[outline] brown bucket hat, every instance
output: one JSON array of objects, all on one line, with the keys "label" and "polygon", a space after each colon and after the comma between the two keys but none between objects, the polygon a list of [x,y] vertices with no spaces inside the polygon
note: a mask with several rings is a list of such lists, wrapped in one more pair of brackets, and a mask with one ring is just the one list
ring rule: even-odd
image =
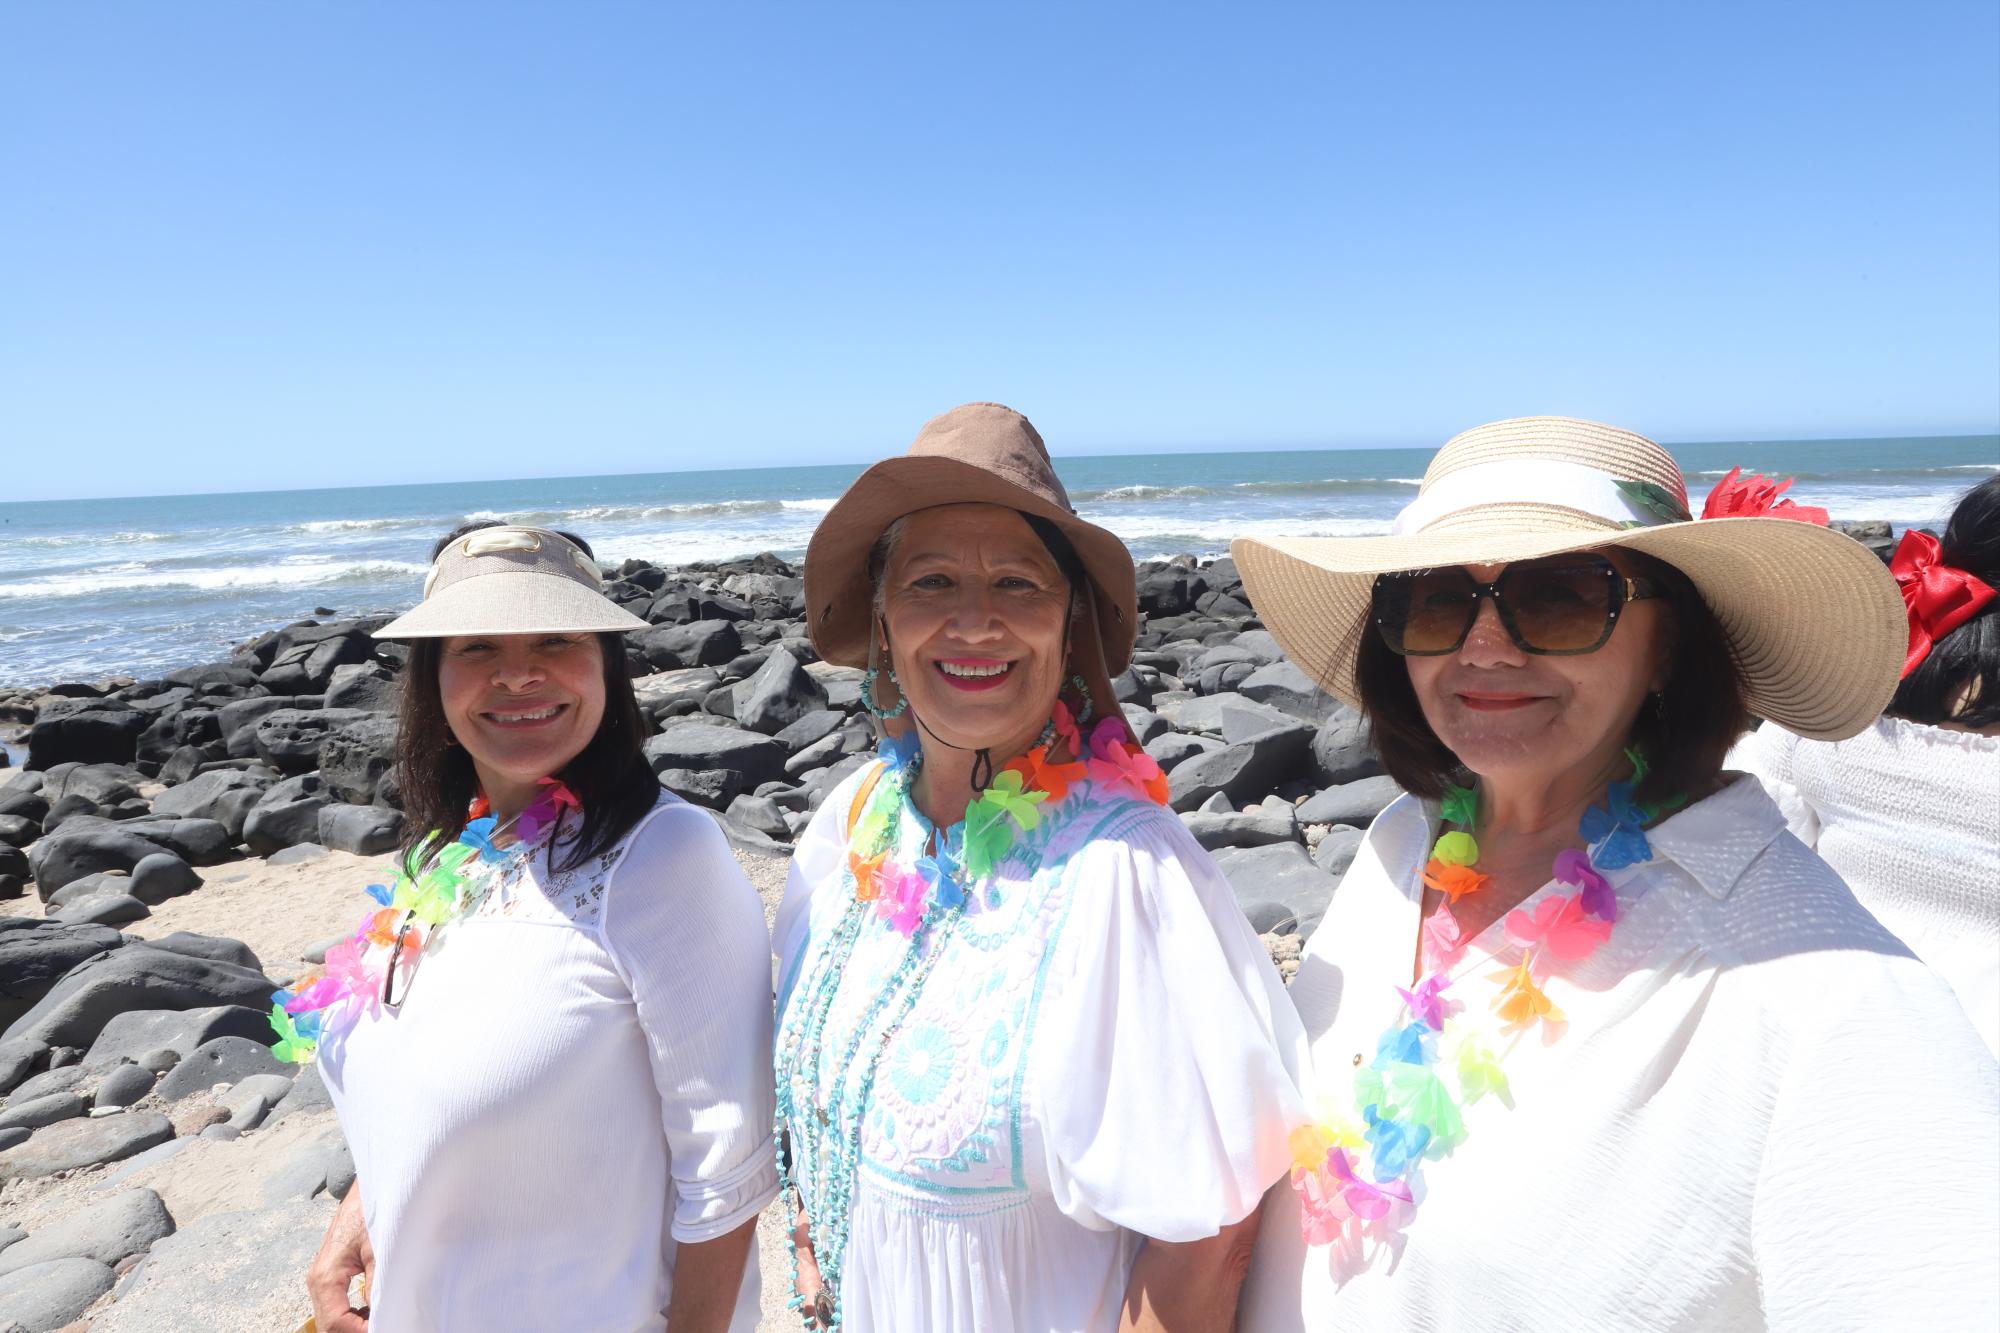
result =
[{"label": "brown bucket hat", "polygon": [[852,484],[819,524],[808,547],[804,577],[809,631],[816,651],[828,662],[855,667],[869,666],[873,598],[867,570],[868,553],[891,522],[918,510],[954,503],[989,503],[1046,519],[1063,531],[1075,547],[1092,586],[1086,602],[1107,675],[1114,677],[1128,668],[1137,632],[1135,569],[1129,551],[1114,533],[1078,518],[1054,470],[1042,437],[1022,414],[996,403],[976,402],[955,408],[927,422],[905,454],[872,465]]}]

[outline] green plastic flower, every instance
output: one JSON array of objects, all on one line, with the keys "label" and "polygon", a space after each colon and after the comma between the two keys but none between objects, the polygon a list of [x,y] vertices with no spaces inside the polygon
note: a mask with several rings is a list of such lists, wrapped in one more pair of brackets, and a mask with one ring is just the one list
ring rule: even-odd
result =
[{"label": "green plastic flower", "polygon": [[1442,817],[1446,822],[1470,828],[1476,826],[1477,808],[1477,793],[1472,789],[1455,785],[1447,786],[1442,807]]}]

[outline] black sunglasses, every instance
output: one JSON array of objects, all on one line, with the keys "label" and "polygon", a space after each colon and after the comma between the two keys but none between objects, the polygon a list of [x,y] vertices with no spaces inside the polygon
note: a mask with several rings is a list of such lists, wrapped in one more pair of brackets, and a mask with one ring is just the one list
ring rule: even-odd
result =
[{"label": "black sunglasses", "polygon": [[1461,566],[1379,575],[1373,585],[1371,617],[1389,650],[1403,656],[1436,656],[1455,652],[1462,646],[1478,616],[1480,600],[1490,597],[1511,640],[1525,652],[1542,655],[1579,655],[1597,651],[1609,638],[1625,603],[1663,595],[1653,579],[1627,577],[1601,556],[1562,555],[1508,564],[1493,582],[1479,582]]},{"label": "black sunglasses", "polygon": [[[397,1009],[402,1001],[395,998],[394,987],[397,966],[403,952],[408,934],[414,923],[415,913],[407,910],[397,930],[384,974],[381,1002],[385,1008]],[[410,979],[407,971],[404,980],[404,993],[406,998]]]}]

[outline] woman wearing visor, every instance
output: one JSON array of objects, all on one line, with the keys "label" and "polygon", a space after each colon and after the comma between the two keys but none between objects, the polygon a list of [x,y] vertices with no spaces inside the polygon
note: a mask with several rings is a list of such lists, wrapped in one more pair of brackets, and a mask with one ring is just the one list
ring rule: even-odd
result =
[{"label": "woman wearing visor", "polygon": [[1365,714],[1388,770],[1409,793],[1380,814],[1308,946],[1291,992],[1312,1045],[1313,1117],[1294,1128],[1292,1177],[1269,1198],[1243,1310],[1249,1330],[1993,1328],[2000,1325],[2000,1159],[1994,1062],[1943,983],[1859,905],[1835,872],[1796,840],[1757,781],[1721,768],[1752,713],[1805,736],[1837,740],[1870,725],[1891,695],[1903,659],[1906,627],[1895,583],[1868,550],[1775,504],[1710,505],[1750,516],[1691,519],[1680,469],[1662,448],[1629,432],[1567,418],[1533,418],[1480,427],[1447,443],[1391,537],[1237,542],[1233,550],[1259,612],[1295,662]]},{"label": "woman wearing visor", "polygon": [[[327,955],[325,970],[277,996],[280,1054],[318,1060],[358,1170],[307,1279],[321,1333],[421,1330],[751,1330],[757,1318],[757,1272],[748,1256],[757,1212],[773,1197],[770,981],[761,906],[710,816],[660,790],[640,752],[645,731],[626,670],[622,632],[644,625],[602,596],[597,566],[581,540],[544,529],[489,525],[456,531],[437,545],[422,604],[378,633],[410,642],[399,741],[400,782],[412,832],[395,869],[369,890],[360,930]],[[348,1287],[357,1272],[368,1276],[365,1312],[349,1310]]]}]

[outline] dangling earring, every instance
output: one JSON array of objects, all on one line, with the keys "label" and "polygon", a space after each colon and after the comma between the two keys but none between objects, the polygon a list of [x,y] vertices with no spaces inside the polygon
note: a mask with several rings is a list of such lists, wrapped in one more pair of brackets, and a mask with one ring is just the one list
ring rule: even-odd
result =
[{"label": "dangling earring", "polygon": [[1088,724],[1095,712],[1095,703],[1085,679],[1079,673],[1072,676],[1072,683],[1076,690],[1079,701],[1076,717],[1078,727]]},{"label": "dangling earring", "polygon": [[892,666],[885,668],[888,680],[897,687],[899,698],[893,709],[883,709],[874,702],[874,685],[885,669],[871,664],[867,669],[861,682],[860,697],[867,711],[878,720],[887,721],[901,716],[908,709],[908,698],[901,693],[900,682],[895,674]]}]

